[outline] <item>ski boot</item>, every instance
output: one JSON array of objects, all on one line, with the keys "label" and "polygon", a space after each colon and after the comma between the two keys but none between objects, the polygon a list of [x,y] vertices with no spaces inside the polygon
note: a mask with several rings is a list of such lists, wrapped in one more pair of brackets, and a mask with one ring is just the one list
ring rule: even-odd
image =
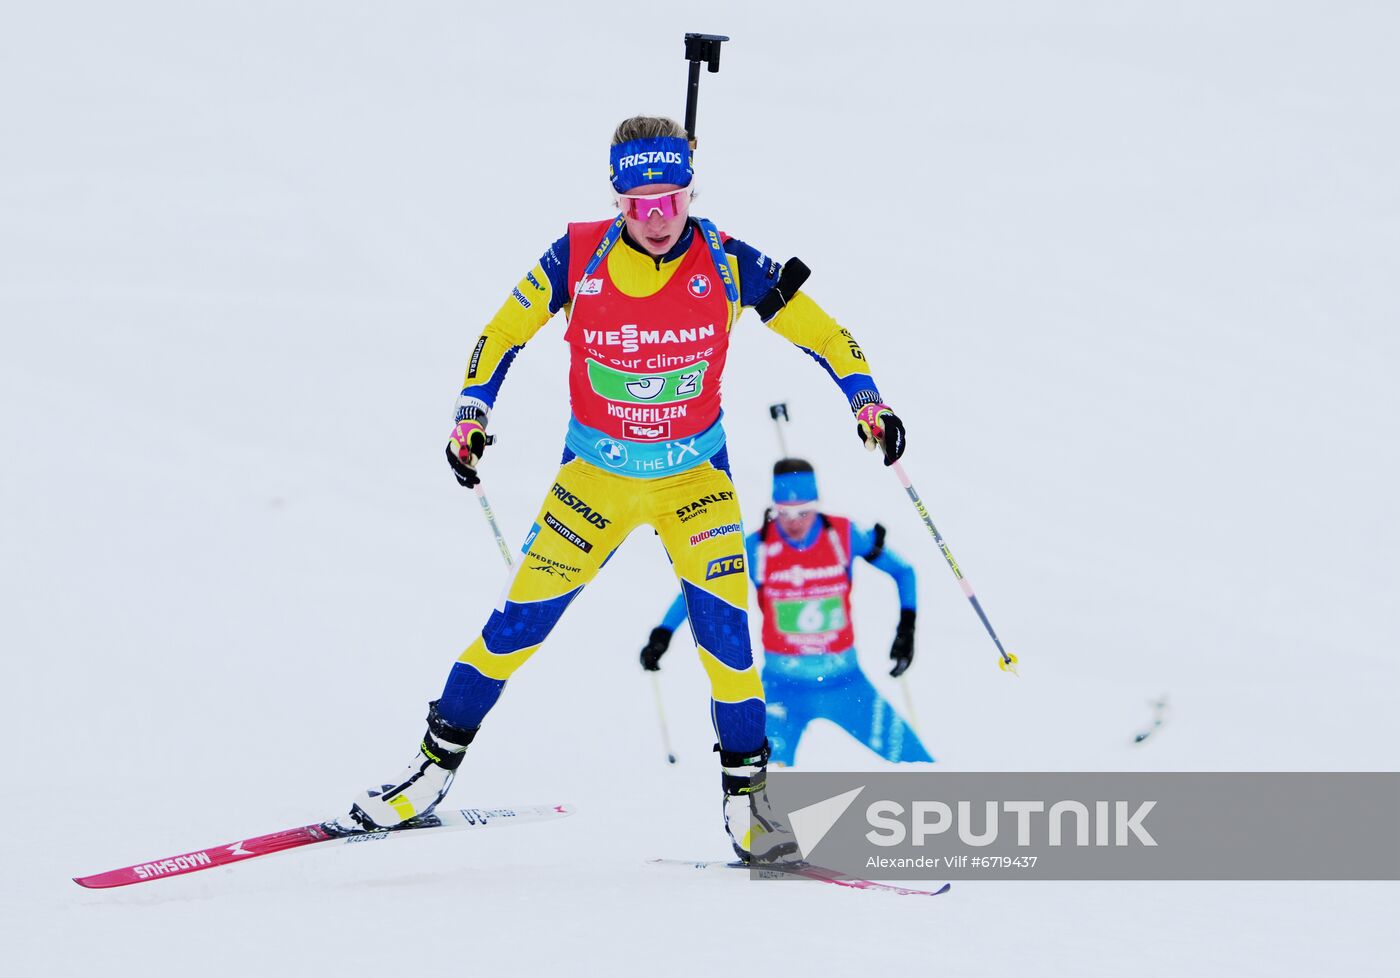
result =
[{"label": "ski boot", "polygon": [[451,786],[465,750],[478,730],[455,727],[442,718],[438,711],[438,701],[432,701],[427,719],[428,726],[415,757],[394,783],[368,789],[357,796],[347,819],[339,820],[348,827],[363,830],[391,828],[411,819],[428,814],[443,798]]},{"label": "ski boot", "polygon": [[741,862],[747,865],[753,860],[769,862],[798,858],[798,850],[791,832],[773,815],[766,791],[766,772],[770,749],[766,740],[759,751],[749,753],[725,751],[717,744],[714,749],[720,754],[725,828],[735,852]]}]

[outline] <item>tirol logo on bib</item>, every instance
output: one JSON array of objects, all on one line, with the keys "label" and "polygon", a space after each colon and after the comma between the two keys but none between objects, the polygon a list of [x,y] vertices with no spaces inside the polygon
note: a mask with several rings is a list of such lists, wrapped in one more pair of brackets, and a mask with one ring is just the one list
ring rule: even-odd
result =
[{"label": "tirol logo on bib", "polygon": [[[573,413],[578,422],[622,442],[683,441],[708,430],[719,419],[720,383],[728,348],[730,307],[725,290],[713,286],[714,261],[703,236],[697,233],[667,283],[651,296],[640,297],[625,295],[612,281],[606,260],[598,264],[589,279],[600,283],[595,295],[575,294],[565,338],[571,347],[570,392]],[[608,221],[570,226],[570,281],[579,281],[600,235],[608,228]]]}]

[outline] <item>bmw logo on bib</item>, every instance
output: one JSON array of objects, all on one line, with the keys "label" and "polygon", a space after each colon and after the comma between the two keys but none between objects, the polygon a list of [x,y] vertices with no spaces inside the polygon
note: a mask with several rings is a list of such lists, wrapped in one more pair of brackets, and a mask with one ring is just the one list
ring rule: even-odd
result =
[{"label": "bmw logo on bib", "polygon": [[625,465],[628,459],[627,449],[625,444],[607,438],[597,441],[596,448],[605,462],[611,467],[617,468]]},{"label": "bmw logo on bib", "polygon": [[703,274],[696,274],[689,279],[688,286],[689,292],[694,296],[702,298],[709,294],[711,287],[711,283],[707,276]]}]

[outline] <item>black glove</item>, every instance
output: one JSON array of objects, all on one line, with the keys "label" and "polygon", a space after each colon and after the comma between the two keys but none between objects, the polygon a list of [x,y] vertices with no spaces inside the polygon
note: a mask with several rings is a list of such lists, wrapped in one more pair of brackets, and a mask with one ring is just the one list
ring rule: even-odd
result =
[{"label": "black glove", "polygon": [[468,408],[454,427],[446,452],[448,461],[460,485],[473,488],[481,481],[475,467],[488,444],[493,440],[485,432],[486,418],[484,413],[474,408]]},{"label": "black glove", "polygon": [[906,434],[904,425],[888,406],[881,404],[866,404],[856,414],[858,435],[867,449],[881,448],[884,456],[884,464],[888,466],[899,460],[906,448]]},{"label": "black glove", "polygon": [[663,626],[658,626],[651,631],[647,645],[640,651],[640,661],[644,670],[651,671],[659,671],[659,660],[668,649],[673,631]]},{"label": "black glove", "polygon": [[916,613],[913,609],[902,609],[894,640],[891,647],[890,656],[895,664],[890,673],[892,677],[901,676],[910,666],[914,653],[914,633]]}]

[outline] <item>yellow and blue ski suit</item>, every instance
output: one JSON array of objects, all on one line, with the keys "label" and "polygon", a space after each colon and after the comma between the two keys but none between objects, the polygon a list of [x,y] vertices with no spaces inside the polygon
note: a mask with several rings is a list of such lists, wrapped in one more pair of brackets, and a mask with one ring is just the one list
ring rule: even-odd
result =
[{"label": "yellow and blue ski suit", "polygon": [[478,728],[510,677],[539,648],[563,612],[633,529],[645,523],[656,529],[680,582],[700,656],[711,686],[712,718],[722,749],[739,752],[759,750],[764,742],[764,700],[748,633],[746,564],[740,511],[729,469],[717,398],[729,334],[745,307],[755,306],[767,326],[813,357],[837,384],[853,410],[881,400],[862,350],[850,334],[801,291],[784,292],[784,266],[694,216],[666,256],[653,257],[630,240],[620,221],[571,225],[515,287],[474,345],[459,402],[489,411],[515,355],[560,310],[569,317],[572,413],[560,470],[541,505],[506,593],[482,630],[455,662],[437,707],[445,720],[462,728]]}]

